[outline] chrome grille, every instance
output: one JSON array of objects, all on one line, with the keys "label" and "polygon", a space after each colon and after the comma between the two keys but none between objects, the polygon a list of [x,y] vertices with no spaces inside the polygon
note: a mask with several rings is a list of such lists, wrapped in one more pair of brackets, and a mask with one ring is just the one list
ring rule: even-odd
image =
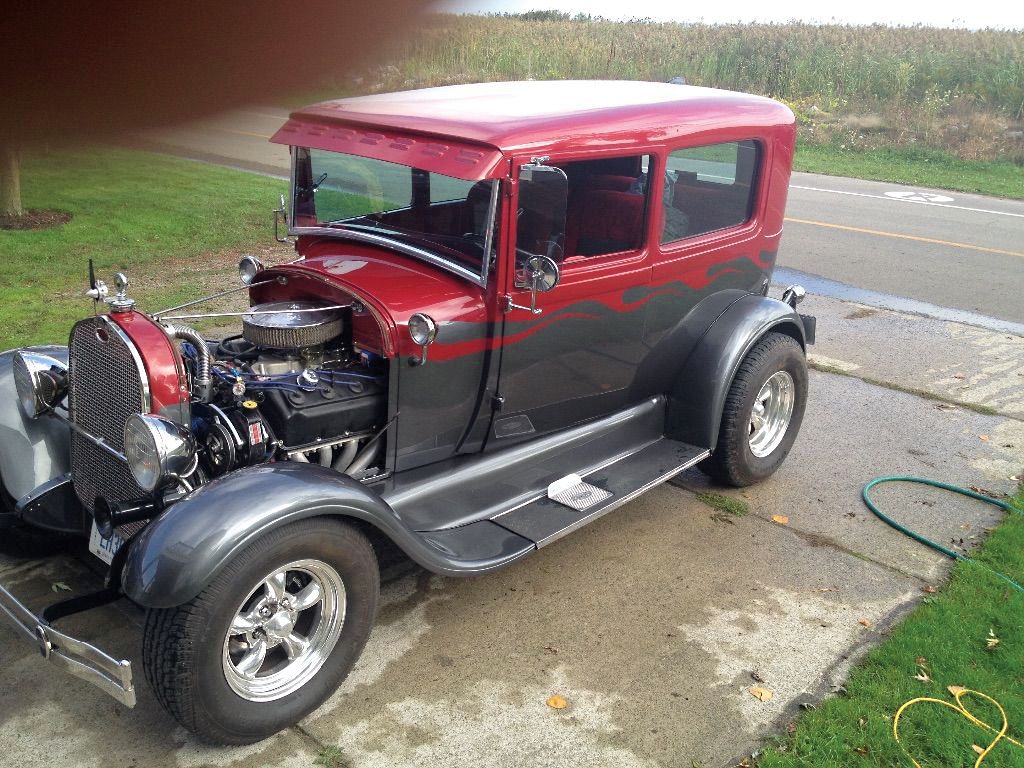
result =
[{"label": "chrome grille", "polygon": [[[123,452],[123,431],[128,415],[149,411],[147,384],[144,370],[132,344],[120,329],[103,315],[81,321],[73,327],[69,344],[69,399],[71,419],[93,436],[101,438],[116,451]],[[101,496],[114,503],[138,498],[146,494],[135,482],[128,465],[74,431],[71,437],[71,465],[73,486],[82,503],[91,513],[96,497]]]}]

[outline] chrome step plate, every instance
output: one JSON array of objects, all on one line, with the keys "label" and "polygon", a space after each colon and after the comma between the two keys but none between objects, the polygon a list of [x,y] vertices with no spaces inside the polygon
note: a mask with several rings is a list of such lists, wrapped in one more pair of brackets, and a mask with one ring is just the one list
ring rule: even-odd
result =
[{"label": "chrome step plate", "polygon": [[550,484],[547,491],[548,498],[560,504],[581,512],[604,501],[614,495],[608,491],[586,482],[578,474],[570,474]]}]

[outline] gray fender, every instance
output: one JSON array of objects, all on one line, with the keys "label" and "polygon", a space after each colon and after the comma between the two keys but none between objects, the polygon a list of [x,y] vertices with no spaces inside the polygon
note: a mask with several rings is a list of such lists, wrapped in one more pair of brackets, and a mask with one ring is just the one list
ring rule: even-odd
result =
[{"label": "gray fender", "polygon": [[698,446],[714,447],[717,443],[723,407],[736,372],[749,351],[769,331],[778,331],[794,337],[806,351],[806,343],[803,323],[794,309],[782,301],[756,294],[748,294],[730,305],[714,322],[689,354],[672,388],[665,432],[672,438]]},{"label": "gray fender", "polygon": [[[69,429],[56,419],[44,416],[33,420],[24,416],[19,403],[11,364],[16,349],[0,353],[0,475],[9,494],[17,501],[48,481],[68,473],[70,466]],[[26,349],[48,355],[66,364],[68,360],[68,348],[63,346],[37,346]]]},{"label": "gray fender", "polygon": [[266,533],[294,521],[317,516],[342,516],[369,522],[387,536],[413,560],[432,571],[449,575],[479,572],[500,566],[509,559],[465,561],[432,545],[427,535],[414,533],[379,495],[354,479],[318,465],[280,462],[241,469],[211,482],[169,508],[132,540],[122,573],[122,591],[136,603],[150,608],[168,608],[183,604],[201,592],[229,561]]}]

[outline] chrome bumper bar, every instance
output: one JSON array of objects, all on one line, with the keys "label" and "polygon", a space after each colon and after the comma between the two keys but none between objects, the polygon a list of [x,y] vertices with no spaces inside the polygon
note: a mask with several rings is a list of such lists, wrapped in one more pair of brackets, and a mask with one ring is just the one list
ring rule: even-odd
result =
[{"label": "chrome bumper bar", "polygon": [[0,609],[27,640],[34,643],[44,658],[62,668],[69,673],[98,687],[128,707],[134,707],[136,702],[131,663],[127,660],[117,660],[94,646],[60,632],[35,615],[6,589],[0,585]]}]

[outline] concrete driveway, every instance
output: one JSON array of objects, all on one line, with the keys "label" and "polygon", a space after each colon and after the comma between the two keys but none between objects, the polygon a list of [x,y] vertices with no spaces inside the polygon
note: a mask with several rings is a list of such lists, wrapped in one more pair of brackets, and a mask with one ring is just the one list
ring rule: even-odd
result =
[{"label": "concrete driveway", "polygon": [[[800,439],[780,473],[759,487],[724,493],[747,501],[748,516],[724,515],[696,498],[707,484],[698,472],[689,473],[503,572],[469,580],[443,579],[411,568],[385,585],[379,620],[363,657],[341,691],[304,722],[257,746],[227,749],[198,745],[157,707],[137,665],[139,705],[132,711],[46,664],[5,625],[0,625],[0,753],[16,766],[313,766],[318,756],[352,768],[395,766],[703,766],[732,765],[797,716],[800,704],[818,700],[840,685],[852,662],[921,598],[923,587],[940,583],[949,566],[939,556],[888,529],[871,516],[858,500],[862,483],[879,474],[911,473],[1008,492],[1024,466],[1024,338],[811,296],[804,306],[821,318],[815,365],[850,374],[812,372],[810,401]],[[977,542],[998,517],[985,505],[912,487],[889,487],[876,493],[885,508],[940,541]],[[0,561],[0,579],[32,606],[97,587],[97,578],[70,556],[43,562]],[[67,628],[139,662],[141,613],[126,604],[67,619]],[[992,409],[993,416],[867,382],[861,376]],[[555,692],[570,701],[560,712],[544,703]],[[773,691],[763,702],[749,692],[754,685]]]}]

